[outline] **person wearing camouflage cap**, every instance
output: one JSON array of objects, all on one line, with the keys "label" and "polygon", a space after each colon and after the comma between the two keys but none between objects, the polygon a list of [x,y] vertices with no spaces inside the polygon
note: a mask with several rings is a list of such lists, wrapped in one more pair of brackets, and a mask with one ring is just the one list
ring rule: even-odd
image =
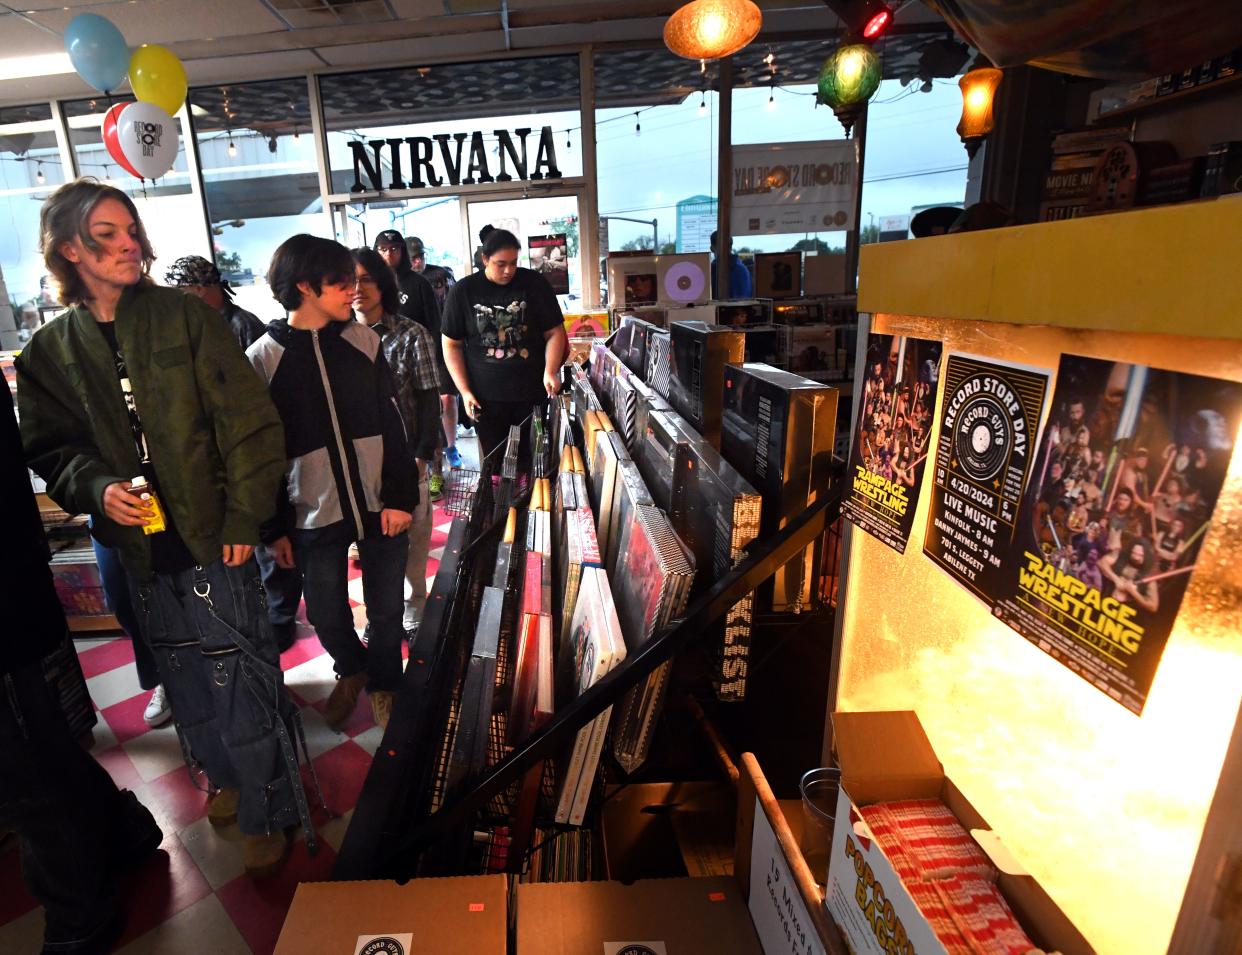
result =
[{"label": "person wearing camouflage cap", "polygon": [[165,271],[165,283],[195,296],[227,319],[235,337],[244,351],[266,332],[266,324],[252,313],[241,308],[233,300],[231,290],[215,265],[201,256],[189,255],[178,259]]}]

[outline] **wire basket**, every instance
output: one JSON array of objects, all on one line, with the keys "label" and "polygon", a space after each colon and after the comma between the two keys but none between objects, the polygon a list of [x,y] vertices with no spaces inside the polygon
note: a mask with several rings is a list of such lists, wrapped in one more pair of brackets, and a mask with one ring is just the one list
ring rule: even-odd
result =
[{"label": "wire basket", "polygon": [[469,517],[472,513],[481,477],[481,471],[468,469],[453,469],[446,481],[443,505],[446,511],[456,517]]}]

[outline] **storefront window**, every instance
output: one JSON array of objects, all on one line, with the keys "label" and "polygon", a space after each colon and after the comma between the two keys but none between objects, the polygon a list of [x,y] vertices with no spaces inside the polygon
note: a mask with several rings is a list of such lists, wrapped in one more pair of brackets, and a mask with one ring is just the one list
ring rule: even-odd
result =
[{"label": "storefront window", "polygon": [[180,126],[179,151],[173,166],[164,176],[154,182],[141,182],[127,173],[115,163],[103,144],[101,126],[104,115],[109,107],[117,102],[132,101],[133,96],[108,98],[100,97],[64,102],[63,108],[72,147],[80,175],[105,181],[125,191],[134,201],[157,256],[150,273],[157,282],[162,282],[164,269],[179,257],[189,254],[210,255],[201,197],[190,173],[186,155],[186,126],[183,109],[178,115]]},{"label": "storefront window", "polygon": [[[478,63],[444,64],[324,76],[319,80],[334,195],[368,191],[416,188],[490,185],[503,188],[504,183],[529,180],[532,193],[562,178],[581,176],[579,62],[575,55]],[[362,144],[357,165],[351,142]]]},{"label": "storefront window", "polygon": [[[670,251],[705,251],[710,230],[695,238],[678,244],[678,203],[697,198],[709,203],[716,195],[717,96],[704,91],[715,85],[715,65],[702,74],[699,63],[681,58],[662,48],[606,52],[595,56],[597,166],[601,231],[607,243],[600,252],[655,248]],[[682,218],[709,207],[699,200],[689,212],[682,206]]]},{"label": "storefront window", "polygon": [[[48,286],[39,245],[39,212],[42,200],[66,179],[57,147],[50,105],[38,105],[0,108],[0,349],[18,349],[46,316],[58,309],[53,289]],[[5,305],[11,306],[12,315],[8,316]]]},{"label": "storefront window", "polygon": [[321,201],[306,79],[293,79],[197,88],[188,95],[196,137],[216,266],[233,288],[236,303],[266,320],[283,317],[284,311],[272,297],[264,278],[275,247],[294,234],[308,233],[331,238],[332,230]]},{"label": "storefront window", "polygon": [[863,185],[861,230],[864,242],[906,238],[910,217],[920,209],[934,205],[961,205],[965,194],[968,158],[956,132],[962,101],[955,79],[938,79],[930,81],[915,81],[904,86],[897,80],[884,80],[868,109],[866,163]]},{"label": "storefront window", "polygon": [[[599,197],[600,215],[605,218],[609,251],[655,247],[678,252],[706,251],[716,214],[719,100],[714,65],[706,69],[659,49],[600,54],[595,59],[597,99]],[[920,75],[925,48],[938,41],[935,35],[908,34],[885,39],[881,52],[887,77],[907,76],[905,86],[896,78],[884,81],[870,106],[864,174],[862,227],[865,241],[879,235],[881,223],[894,226],[922,205],[961,202],[964,193],[966,160],[954,130],[961,102],[953,79],[924,80]],[[844,139],[844,131],[829,108],[816,107],[816,73],[833,45],[824,39],[753,45],[735,56],[732,101],[732,144],[740,145]],[[735,235],[736,251],[842,250],[846,241],[844,230],[774,235]]]}]

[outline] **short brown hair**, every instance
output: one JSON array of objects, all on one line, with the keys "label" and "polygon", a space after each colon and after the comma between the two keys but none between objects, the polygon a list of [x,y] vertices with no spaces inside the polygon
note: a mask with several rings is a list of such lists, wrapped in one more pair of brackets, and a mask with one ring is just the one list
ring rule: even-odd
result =
[{"label": "short brown hair", "polygon": [[133,217],[137,227],[137,238],[142,254],[142,269],[145,282],[155,256],[135,205],[129,196],[120,190],[88,177],[60,186],[45,200],[40,213],[40,249],[47,268],[54,278],[59,290],[59,300],[66,305],[80,304],[87,299],[87,289],[78,274],[76,266],[61,254],[59,247],[77,237],[88,250],[97,251],[97,244],[89,234],[88,223],[91,213],[101,201],[110,198],[121,202]]}]

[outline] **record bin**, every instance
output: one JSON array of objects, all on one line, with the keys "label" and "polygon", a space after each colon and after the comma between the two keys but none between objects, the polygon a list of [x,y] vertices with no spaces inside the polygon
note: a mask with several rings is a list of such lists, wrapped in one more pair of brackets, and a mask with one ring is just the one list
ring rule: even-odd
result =
[{"label": "record bin", "polygon": [[[904,554],[851,524],[844,535],[841,602],[829,689],[829,712],[914,711],[952,780],[1097,952],[1127,954],[1236,952],[1242,924],[1242,808],[1242,564],[1242,460],[1238,421],[1214,412],[1196,416],[1201,448],[1220,449],[1219,491],[1140,713],[1069,668],[1086,664],[1014,631],[924,553],[933,532],[937,442],[947,402],[937,400],[922,488]],[[1117,440],[1172,420],[1178,384],[1203,375],[1230,389],[1242,379],[1242,286],[1237,281],[1236,243],[1190,241],[1194,236],[1242,235],[1242,202],[1221,200],[864,247],[862,251],[858,331],[943,342],[942,369],[956,357],[1046,371],[1048,382],[1033,437],[1043,449],[1069,430],[1056,408],[1068,355],[1114,368],[1152,370],[1171,386],[1161,394],[1129,390],[1134,379],[1108,377],[1096,409],[1122,417],[1101,419],[1099,431]],[[1059,525],[1036,499],[1027,533]],[[1130,446],[1117,458],[1138,473],[1148,449]],[[1170,426],[1171,468],[1186,432]],[[1036,459],[1030,479],[1040,491],[1048,475]],[[854,380],[863,387],[863,342]],[[1046,534],[1045,557],[1063,543]],[[1072,421],[1072,395],[1060,405]],[[1138,537],[1149,517],[1130,525]],[[1042,555],[1026,553],[1034,568]],[[830,722],[824,760],[830,759]]]}]

